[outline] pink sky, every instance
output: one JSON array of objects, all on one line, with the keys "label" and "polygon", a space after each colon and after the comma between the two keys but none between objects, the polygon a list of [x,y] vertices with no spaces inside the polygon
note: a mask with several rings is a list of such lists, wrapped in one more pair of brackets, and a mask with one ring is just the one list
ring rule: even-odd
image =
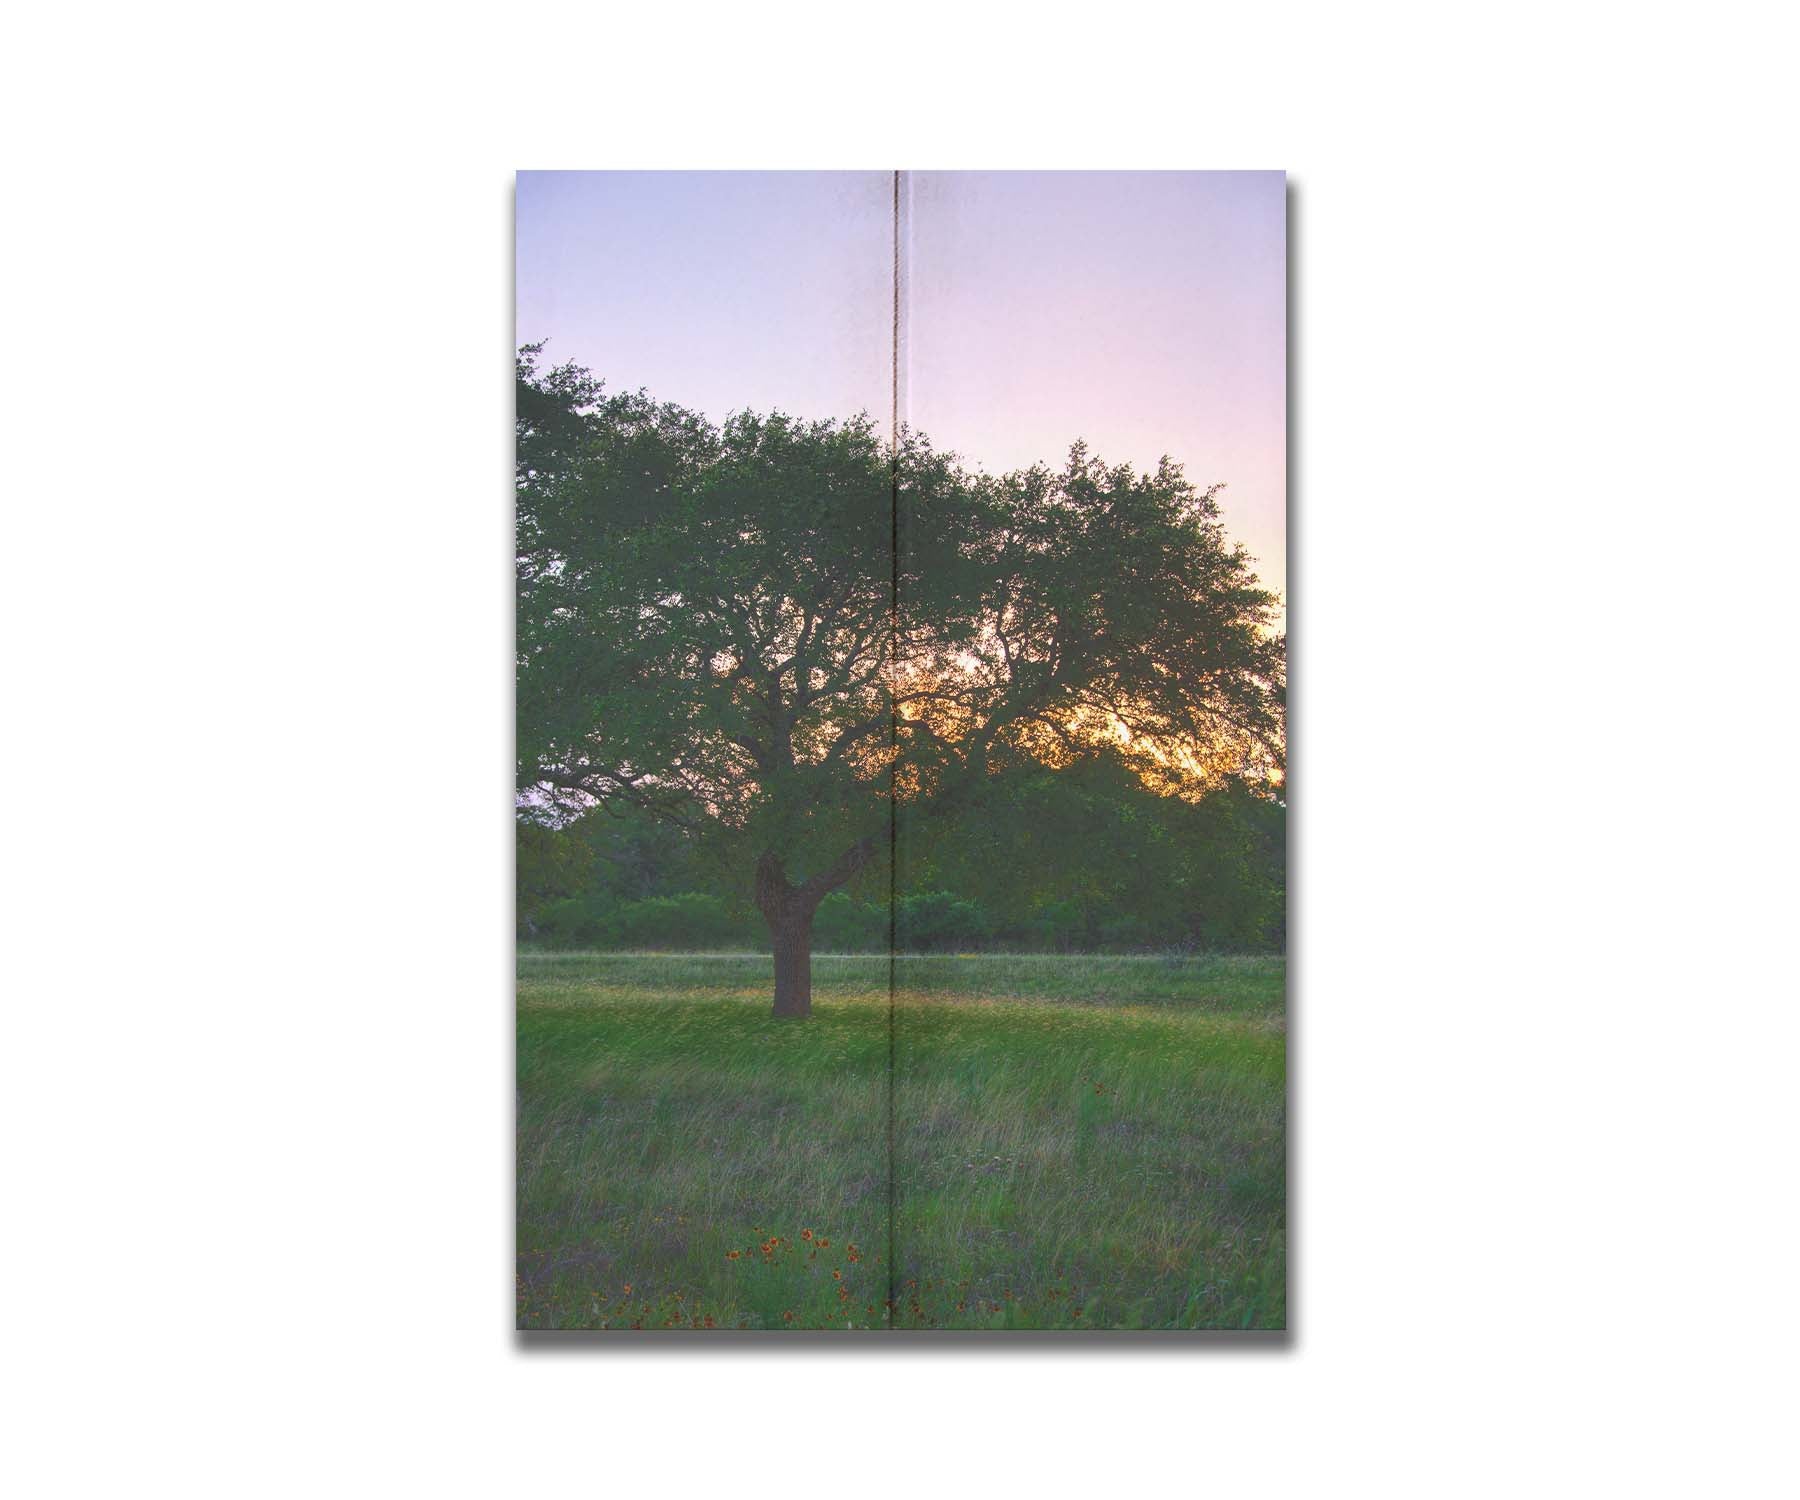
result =
[{"label": "pink sky", "polygon": [[[1272,588],[1285,589],[1285,181],[1282,173],[964,173],[906,172],[902,417],[973,464],[995,471],[1061,459],[1078,436],[1101,458],[1148,466],[1168,452],[1198,485],[1224,480],[1224,518]],[[517,339],[550,339],[548,355],[585,364],[615,388],[640,387],[718,419],[741,407],[838,418],[865,409],[886,422],[892,357],[893,176],[880,173],[519,173],[517,195]]]}]

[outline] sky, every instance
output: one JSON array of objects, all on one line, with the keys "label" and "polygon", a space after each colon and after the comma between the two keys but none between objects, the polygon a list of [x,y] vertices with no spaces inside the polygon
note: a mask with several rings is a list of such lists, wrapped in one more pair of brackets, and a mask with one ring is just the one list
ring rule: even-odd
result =
[{"label": "sky", "polygon": [[[902,175],[901,417],[974,466],[997,472],[1041,461],[1058,466],[1077,437],[1100,459],[1148,467],[1168,453],[1199,486],[1225,482],[1220,503],[1230,534],[1248,547],[1267,585],[1285,591],[1285,182],[1282,172],[1115,173],[908,172]],[[719,420],[735,409],[782,410],[804,417],[843,417],[865,409],[886,425],[893,396],[894,176],[876,173],[519,173],[517,181],[517,341],[548,340],[547,358],[584,364],[613,389],[643,389]]]}]

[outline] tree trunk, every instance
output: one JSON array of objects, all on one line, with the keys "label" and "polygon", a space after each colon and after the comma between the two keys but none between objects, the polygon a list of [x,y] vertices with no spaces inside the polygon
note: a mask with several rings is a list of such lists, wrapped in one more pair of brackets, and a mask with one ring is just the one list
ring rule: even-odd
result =
[{"label": "tree trunk", "polygon": [[811,1009],[811,983],[810,974],[812,910],[789,913],[783,921],[770,920],[774,961],[775,985],[773,1014],[776,1018],[809,1016]]},{"label": "tree trunk", "polygon": [[872,841],[864,838],[844,853],[830,867],[797,886],[788,881],[782,861],[771,853],[762,854],[756,871],[755,900],[770,929],[774,959],[775,983],[773,1015],[778,1018],[804,1018],[811,1014],[811,987],[810,970],[812,927],[815,912],[826,894],[845,883],[872,857]]}]

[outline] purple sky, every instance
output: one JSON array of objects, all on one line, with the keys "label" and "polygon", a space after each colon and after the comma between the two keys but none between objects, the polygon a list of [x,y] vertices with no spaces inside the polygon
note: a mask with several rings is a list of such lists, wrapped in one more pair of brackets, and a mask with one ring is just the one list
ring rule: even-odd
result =
[{"label": "purple sky", "polygon": [[[1222,502],[1230,531],[1252,551],[1269,586],[1285,588],[1285,190],[1283,173],[960,173],[908,172],[903,414],[936,443],[991,471],[1062,459],[1077,436],[1103,459],[1151,466],[1166,451],[1197,484],[1226,481]],[[893,178],[883,171],[860,173],[519,173],[517,191],[517,332],[520,343],[549,338],[549,356],[585,364],[615,388],[639,388],[718,418],[740,407],[825,417],[890,410]]]}]

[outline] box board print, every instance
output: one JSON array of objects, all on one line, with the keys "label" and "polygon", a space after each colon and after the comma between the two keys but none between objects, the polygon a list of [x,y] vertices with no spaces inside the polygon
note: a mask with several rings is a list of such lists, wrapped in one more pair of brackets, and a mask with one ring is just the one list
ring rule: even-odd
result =
[{"label": "box board print", "polygon": [[1285,184],[1281,173],[876,173],[520,173],[517,189],[517,1325],[528,1330],[1280,1329],[1286,1326],[1285,725]]}]

